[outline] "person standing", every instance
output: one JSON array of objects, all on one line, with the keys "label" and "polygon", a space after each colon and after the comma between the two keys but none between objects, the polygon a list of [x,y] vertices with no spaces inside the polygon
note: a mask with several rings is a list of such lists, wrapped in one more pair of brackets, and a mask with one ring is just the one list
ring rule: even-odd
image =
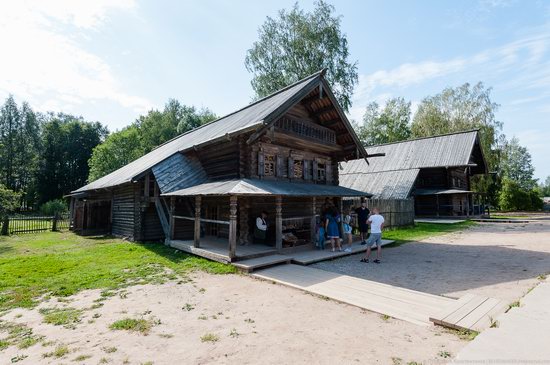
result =
[{"label": "person standing", "polygon": [[371,252],[371,247],[375,245],[377,246],[377,257],[374,261],[374,263],[380,264],[381,252],[381,248],[382,232],[384,225],[384,220],[383,216],[379,214],[379,209],[374,207],[373,213],[369,218],[367,222],[371,228],[371,233],[367,241],[367,250],[364,258],[359,261],[363,262],[368,263]]},{"label": "person standing", "polygon": [[268,214],[266,211],[262,211],[261,215],[256,219],[256,224],[254,232],[254,236],[256,243],[260,243],[265,244],[265,242],[267,235],[267,228],[268,230],[267,219]]},{"label": "person standing", "polygon": [[357,213],[358,221],[358,226],[360,233],[361,241],[361,245],[362,245],[366,244],[366,240],[368,236],[368,232],[369,226],[367,223],[368,218],[370,214],[366,201],[363,199],[361,203],[361,206],[355,210],[356,215]]},{"label": "person standing", "polygon": [[352,218],[351,216],[352,208],[350,207],[348,212],[349,213],[344,216],[343,223],[343,241],[347,240],[347,241],[349,245],[350,246],[343,250],[346,252],[351,252],[352,250],[352,229],[351,222]]},{"label": "person standing", "polygon": [[330,239],[332,250],[332,252],[335,252],[335,245],[339,252],[342,250],[341,248],[339,226],[338,222],[340,218],[336,209],[333,206],[327,213],[325,217],[326,221],[325,226],[325,231],[326,229],[328,239]]}]

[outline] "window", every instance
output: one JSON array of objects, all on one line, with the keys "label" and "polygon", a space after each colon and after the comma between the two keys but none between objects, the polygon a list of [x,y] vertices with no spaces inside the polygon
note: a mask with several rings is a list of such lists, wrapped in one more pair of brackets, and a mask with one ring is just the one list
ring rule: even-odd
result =
[{"label": "window", "polygon": [[323,163],[318,163],[317,166],[317,180],[320,181],[325,181],[326,179],[326,165]]},{"label": "window", "polygon": [[293,163],[293,177],[296,178],[303,178],[304,176],[304,167],[303,160],[294,160]]},{"label": "window", "polygon": [[267,155],[267,153],[264,157],[264,175],[267,176],[275,176],[275,156],[273,155]]}]

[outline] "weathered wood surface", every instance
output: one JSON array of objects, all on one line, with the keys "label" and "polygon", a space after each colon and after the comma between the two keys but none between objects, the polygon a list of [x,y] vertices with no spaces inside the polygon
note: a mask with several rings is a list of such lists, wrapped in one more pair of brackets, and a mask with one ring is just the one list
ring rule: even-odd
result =
[{"label": "weathered wood surface", "polygon": [[272,255],[264,256],[255,258],[238,261],[232,263],[234,266],[246,272],[251,272],[257,269],[285,263],[290,263],[290,257],[285,255],[274,254]]},{"label": "weathered wood surface", "polygon": [[292,264],[273,267],[256,272],[253,276],[276,282],[316,294],[325,296],[338,301],[421,325],[430,325],[429,317],[434,313],[453,303],[452,299],[411,290],[321,270]]},{"label": "weathered wood surface", "polygon": [[[359,253],[367,251],[367,245],[361,245],[358,243],[353,243],[351,252],[337,251],[333,252],[329,249],[321,250],[317,250],[315,249],[289,254],[292,258],[292,262],[301,265],[309,265],[318,262],[330,260]],[[393,240],[388,240],[382,239],[382,246],[390,244],[394,242]],[[347,244],[344,244],[344,248],[348,246]],[[326,246],[329,247],[330,245]]]},{"label": "weathered wood surface", "polygon": [[468,330],[481,331],[491,326],[492,322],[495,321],[497,316],[505,312],[508,307],[506,301],[477,295],[467,294],[457,300],[453,305],[446,308],[440,312],[430,316],[430,321],[436,324],[443,326],[460,330]]},{"label": "weathered wood surface", "polygon": [[113,216],[112,227],[112,234],[116,236],[126,237],[132,240],[136,239],[134,230],[136,226],[135,211],[135,206],[139,206],[135,200],[134,191],[134,186],[131,184],[126,184],[115,189],[113,195],[113,205],[112,212]]},{"label": "weathered wood surface", "polygon": [[161,198],[156,198],[155,201],[155,208],[161,224],[164,233],[166,237],[170,237],[170,225],[168,217],[167,217],[163,206],[162,205]]}]

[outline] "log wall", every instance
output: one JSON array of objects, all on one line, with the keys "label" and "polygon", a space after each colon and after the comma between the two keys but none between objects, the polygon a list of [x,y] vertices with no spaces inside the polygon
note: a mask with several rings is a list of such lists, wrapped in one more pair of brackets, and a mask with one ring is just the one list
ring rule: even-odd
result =
[{"label": "log wall", "polygon": [[129,183],[115,188],[113,192],[113,200],[112,233],[113,235],[127,238],[131,240],[137,240],[135,229],[137,223],[135,217],[135,210],[137,205],[139,210],[139,204],[136,203],[136,193],[134,184]]}]

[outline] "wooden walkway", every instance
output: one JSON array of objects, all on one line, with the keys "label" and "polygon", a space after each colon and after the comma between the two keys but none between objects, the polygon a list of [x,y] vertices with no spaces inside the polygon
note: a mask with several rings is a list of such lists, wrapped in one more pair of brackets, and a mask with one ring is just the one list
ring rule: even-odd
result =
[{"label": "wooden walkway", "polygon": [[[492,318],[505,311],[500,301],[490,298],[467,295],[458,300],[376,282],[308,267],[290,264],[273,267],[257,271],[253,276],[285,285],[365,309],[420,325],[438,324],[444,326],[459,329],[474,329],[479,331],[490,326]],[[443,316],[444,320],[436,320]]]},{"label": "wooden walkway", "polygon": [[336,300],[345,303],[420,325],[430,325],[430,316],[441,311],[451,305],[455,300],[443,297],[388,285],[308,267],[290,264],[270,268],[258,271],[252,276],[272,281]]}]

